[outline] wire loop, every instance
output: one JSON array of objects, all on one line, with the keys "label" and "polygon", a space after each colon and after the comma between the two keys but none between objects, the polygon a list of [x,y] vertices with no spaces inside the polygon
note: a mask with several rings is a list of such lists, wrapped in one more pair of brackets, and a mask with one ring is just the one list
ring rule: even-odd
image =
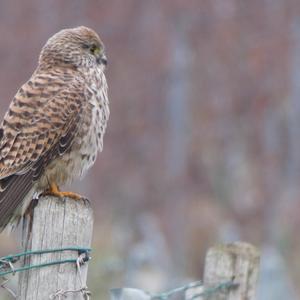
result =
[{"label": "wire loop", "polygon": [[[22,267],[16,268],[12,264],[16,262],[22,257],[26,257],[32,255],[36,255],[43,254],[60,252],[65,251],[77,251],[80,257],[82,254],[84,262],[90,261],[90,255],[91,248],[73,247],[67,247],[63,248],[58,248],[52,249],[38,250],[28,251],[16,254],[5,256],[0,258],[0,277],[7,275],[12,273],[13,275],[17,272],[25,271],[31,269],[44,267],[54,265],[68,263],[77,263],[77,259],[68,259],[55,261],[34,265],[26,265]],[[9,266],[9,270],[7,270],[6,266]]]}]

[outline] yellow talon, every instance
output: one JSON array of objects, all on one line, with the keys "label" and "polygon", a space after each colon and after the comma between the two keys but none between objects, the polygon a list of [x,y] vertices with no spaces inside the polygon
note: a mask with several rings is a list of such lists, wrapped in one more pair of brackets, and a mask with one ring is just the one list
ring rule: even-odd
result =
[{"label": "yellow talon", "polygon": [[49,190],[46,191],[42,194],[45,195],[51,195],[62,198],[64,197],[68,197],[74,199],[74,200],[78,200],[82,199],[82,196],[76,193],[72,192],[61,192],[56,184],[57,183],[52,182],[51,181]]}]

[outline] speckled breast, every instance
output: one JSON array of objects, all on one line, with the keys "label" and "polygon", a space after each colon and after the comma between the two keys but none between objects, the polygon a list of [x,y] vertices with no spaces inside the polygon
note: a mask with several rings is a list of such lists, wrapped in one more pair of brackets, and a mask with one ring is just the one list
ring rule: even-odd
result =
[{"label": "speckled breast", "polygon": [[72,182],[75,178],[82,177],[86,172],[94,163],[96,159],[98,151],[102,151],[103,145],[103,138],[106,128],[109,115],[109,105],[107,93],[107,85],[105,76],[101,70],[94,70],[87,79],[88,81],[85,100],[89,103],[84,107],[86,108],[82,113],[81,124],[80,129],[74,140],[70,149],[60,157],[56,158],[47,168],[45,172],[45,176],[39,181],[39,186],[42,190],[47,184],[48,180],[56,182],[59,185]]},{"label": "speckled breast", "polygon": [[75,140],[75,144],[79,145],[78,150],[78,157],[81,161],[82,168],[79,175],[82,176],[95,162],[98,151],[102,151],[103,145],[103,138],[106,128],[109,115],[109,110],[106,79],[104,73],[100,70],[91,70],[90,78],[88,78],[88,88],[86,92],[86,98],[88,101],[87,111],[83,117],[83,121],[81,129]]}]

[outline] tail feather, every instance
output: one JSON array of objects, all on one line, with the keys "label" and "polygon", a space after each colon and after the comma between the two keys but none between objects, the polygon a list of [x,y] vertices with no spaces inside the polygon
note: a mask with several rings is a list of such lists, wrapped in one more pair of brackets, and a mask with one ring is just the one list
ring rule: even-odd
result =
[{"label": "tail feather", "polygon": [[0,180],[0,189],[1,187],[0,196],[0,233],[6,227],[9,222],[13,220],[18,209],[22,204],[26,196],[32,188],[34,183],[32,179],[33,175],[33,171],[29,171],[28,173],[21,175],[17,175],[15,174]]}]

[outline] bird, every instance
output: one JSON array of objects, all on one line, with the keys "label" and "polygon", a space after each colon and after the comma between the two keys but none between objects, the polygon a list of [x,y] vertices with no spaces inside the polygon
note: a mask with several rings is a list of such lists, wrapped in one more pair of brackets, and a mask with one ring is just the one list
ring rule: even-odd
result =
[{"label": "bird", "polygon": [[110,113],[109,109],[108,88],[105,73],[107,62],[104,45],[98,34],[93,29],[83,26],[73,28],[63,29],[50,37],[40,52],[37,67],[28,81],[22,85],[12,100],[0,126],[0,232],[9,227],[15,228],[25,213],[35,195],[45,194],[60,197],[69,197],[77,201],[81,196],[72,192],[61,192],[60,186],[82,177],[94,163],[98,153],[103,147],[103,139]]}]

